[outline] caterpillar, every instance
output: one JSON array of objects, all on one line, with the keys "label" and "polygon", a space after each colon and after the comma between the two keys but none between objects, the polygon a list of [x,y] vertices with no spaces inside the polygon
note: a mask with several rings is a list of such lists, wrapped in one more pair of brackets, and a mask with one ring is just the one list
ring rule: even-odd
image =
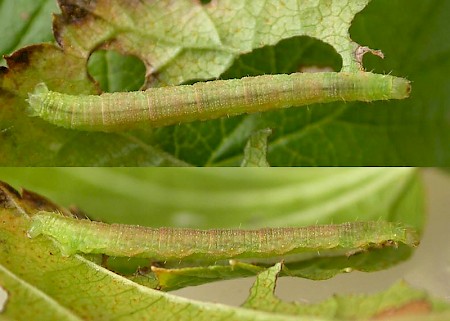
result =
[{"label": "caterpillar", "polygon": [[268,228],[248,230],[242,229],[218,229],[204,230],[185,228],[155,228],[118,224],[109,224],[81,219],[77,219],[50,212],[40,212],[32,217],[31,225],[28,231],[28,237],[35,237],[41,234],[48,236],[55,240],[63,255],[68,256],[78,253],[99,253],[111,256],[150,258],[158,261],[191,260],[217,261],[222,259],[243,258],[269,258],[305,252],[332,249],[339,249],[348,250],[350,254],[355,250],[362,249],[372,246],[380,246],[396,244],[401,242],[411,246],[417,246],[419,238],[415,231],[400,224],[380,221],[376,222],[356,222],[333,225],[322,225],[307,227]]},{"label": "caterpillar", "polygon": [[106,93],[99,95],[72,95],[49,91],[44,83],[38,84],[28,98],[31,114],[59,126],[86,131],[118,131],[146,126],[159,127],[201,120],[206,120],[248,113],[262,112],[275,109],[338,101],[370,101],[408,98],[410,91],[410,82],[403,78],[366,72],[347,73],[343,72],[325,72],[323,73],[300,73],[256,76],[239,79],[209,81],[186,85],[152,88],[145,91]]}]

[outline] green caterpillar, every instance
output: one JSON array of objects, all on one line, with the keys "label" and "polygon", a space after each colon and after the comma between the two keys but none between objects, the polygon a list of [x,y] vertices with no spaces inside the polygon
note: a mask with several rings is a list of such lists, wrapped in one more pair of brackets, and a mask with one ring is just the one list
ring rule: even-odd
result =
[{"label": "green caterpillar", "polygon": [[301,73],[257,76],[238,79],[209,81],[187,85],[153,88],[144,91],[120,93],[106,93],[99,95],[71,95],[50,91],[43,82],[36,86],[34,93],[30,93],[28,100],[32,115],[37,116],[56,125],[68,128],[90,131],[119,131],[143,126],[158,127],[188,122],[226,117],[247,113],[262,112],[275,109],[338,101],[370,101],[408,98],[410,91],[410,82],[403,78],[366,72],[347,73],[343,72],[328,72],[324,73]]},{"label": "green caterpillar", "polygon": [[350,253],[373,246],[377,247],[396,244],[400,242],[412,246],[417,246],[419,239],[415,231],[400,224],[380,221],[376,222],[356,222],[333,225],[322,225],[307,227],[267,228],[250,230],[240,229],[218,229],[204,230],[185,228],[153,228],[119,224],[109,224],[76,219],[49,212],[41,212],[32,217],[32,222],[28,233],[29,237],[35,237],[41,234],[48,236],[55,240],[63,255],[72,255],[76,253],[100,253],[112,256],[150,258],[157,261],[190,260],[201,260],[213,262],[221,259],[244,258],[267,258],[278,257],[305,252],[333,249],[341,249]]}]

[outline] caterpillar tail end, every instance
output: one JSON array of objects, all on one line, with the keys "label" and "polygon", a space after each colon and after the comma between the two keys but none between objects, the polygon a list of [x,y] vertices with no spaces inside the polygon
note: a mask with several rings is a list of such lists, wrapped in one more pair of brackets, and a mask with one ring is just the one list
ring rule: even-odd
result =
[{"label": "caterpillar tail end", "polygon": [[26,99],[29,105],[29,109],[28,109],[30,116],[39,116],[39,110],[41,110],[43,106],[44,100],[47,95],[49,91],[45,83],[38,83],[35,88],[33,92],[28,94],[28,99]]},{"label": "caterpillar tail end", "polygon": [[405,78],[395,77],[394,79],[393,77],[392,88],[392,98],[395,99],[405,99],[409,97],[411,92],[411,82]]}]

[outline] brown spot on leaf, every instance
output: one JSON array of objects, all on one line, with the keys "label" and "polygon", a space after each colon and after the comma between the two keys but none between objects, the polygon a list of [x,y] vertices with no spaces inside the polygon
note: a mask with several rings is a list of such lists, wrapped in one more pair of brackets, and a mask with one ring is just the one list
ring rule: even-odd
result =
[{"label": "brown spot on leaf", "polygon": [[8,64],[8,66],[22,64],[29,64],[30,47],[25,47],[16,51],[10,55],[9,56],[5,56],[5,58]]},{"label": "brown spot on leaf", "polygon": [[409,302],[399,307],[383,310],[376,315],[370,320],[389,320],[393,317],[397,317],[402,316],[414,314],[414,315],[423,314],[429,313],[432,309],[431,305],[428,301],[422,300],[415,301]]},{"label": "brown spot on leaf", "polygon": [[6,75],[12,70],[17,73],[21,70],[29,68],[32,63],[34,56],[39,53],[43,51],[43,44],[35,44],[37,45],[32,45],[21,48],[11,54],[4,57],[6,61],[8,67],[0,72]]},{"label": "brown spot on leaf", "polygon": [[42,210],[61,213],[62,215],[71,216],[75,216],[69,212],[71,211],[59,206],[48,199],[34,192],[29,191],[24,189],[22,191],[22,195],[10,185],[4,182],[0,181],[0,207],[6,208],[17,209],[20,213],[32,214]]},{"label": "brown spot on leaf", "polygon": [[58,3],[61,9],[62,14],[57,14],[53,16],[53,33],[56,40],[59,45],[63,48],[65,47],[64,35],[70,25],[75,25],[77,28],[90,23],[88,22],[95,18],[91,13],[94,9],[98,2],[94,0],[58,0]]},{"label": "brown spot on leaf", "polygon": [[22,192],[22,198],[23,202],[27,204],[31,208],[32,208],[36,211],[41,211],[59,212],[63,214],[63,215],[67,215],[71,216],[69,212],[65,209],[59,206],[47,198],[29,190],[23,189]]},{"label": "brown spot on leaf", "polygon": [[11,186],[8,184],[4,182],[0,181],[0,207],[3,208],[13,208],[17,207],[15,205],[17,202],[21,197],[19,193]]},{"label": "brown spot on leaf", "polygon": [[62,13],[60,16],[66,24],[75,24],[83,20],[90,13],[86,8],[90,7],[95,6],[96,1],[90,0],[57,0]]},{"label": "brown spot on leaf", "polygon": [[[8,72],[8,68],[4,66],[0,66],[0,76],[1,76],[7,73]],[[0,91],[0,95],[2,94]]]}]

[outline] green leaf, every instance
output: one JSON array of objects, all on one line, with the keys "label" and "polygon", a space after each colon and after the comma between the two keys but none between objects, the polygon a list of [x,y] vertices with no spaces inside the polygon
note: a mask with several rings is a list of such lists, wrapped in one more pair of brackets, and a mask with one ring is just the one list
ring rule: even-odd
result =
[{"label": "green leaf", "polygon": [[[360,44],[382,49],[387,58],[382,62],[366,59],[366,68],[408,77],[413,81],[413,95],[411,99],[399,102],[365,104],[361,103],[321,105],[163,128],[129,132],[125,134],[88,134],[61,129],[27,115],[25,99],[36,83],[45,81],[51,89],[72,93],[98,93],[99,89],[88,76],[86,66],[91,53],[101,47],[139,57],[146,66],[147,86],[178,83],[219,77],[230,78],[267,73],[287,73],[313,66],[353,70],[352,52],[357,46],[348,36],[348,29],[355,14],[364,8],[368,1],[322,1],[315,8],[293,0],[280,7],[267,1],[264,5],[231,0],[201,4],[185,0],[169,5],[167,1],[133,6],[116,2],[112,5],[103,1],[71,7],[66,0],[61,15],[54,22],[56,38],[64,50],[48,45],[26,48],[8,58],[8,67],[0,77],[1,108],[0,112],[1,148],[0,164],[9,165],[213,165],[239,165],[243,158],[244,147],[250,136],[259,129],[272,128],[274,133],[268,139],[268,161],[272,166],[325,165],[417,165],[426,166],[449,165],[450,159],[445,142],[449,141],[448,95],[441,71],[449,69],[446,48],[447,3],[435,0],[424,3],[419,0],[391,2],[384,0],[373,0],[354,20],[351,32]],[[91,74],[108,90],[127,90],[130,83],[139,84],[143,76],[140,63],[126,62],[126,74],[118,73],[116,60],[93,58],[89,62]],[[429,14],[433,15],[433,23],[422,28]],[[421,30],[422,42],[416,41],[415,30]],[[324,43],[305,36],[321,39]],[[416,66],[425,66],[426,72]]]},{"label": "green leaf", "polygon": [[[38,320],[81,320],[90,319],[101,320],[105,319],[147,320],[162,319],[166,320],[217,319],[224,317],[243,320],[296,320],[290,314],[298,315],[300,312],[308,320],[345,320],[347,316],[364,316],[368,314],[367,310],[353,310],[362,302],[364,306],[379,314],[392,310],[397,311],[410,302],[413,306],[425,307],[426,316],[442,316],[450,309],[449,304],[430,299],[421,291],[414,291],[404,286],[399,286],[372,298],[344,297],[333,298],[316,306],[306,306],[284,303],[275,298],[272,293],[276,276],[280,268],[280,264],[260,274],[252,290],[250,298],[245,305],[245,309],[228,307],[220,304],[205,303],[184,299],[139,285],[109,271],[81,256],[61,257],[49,239],[27,239],[25,235],[29,224],[27,217],[10,209],[0,209],[0,237],[4,251],[0,251],[0,286],[7,291],[9,296],[4,304],[6,308],[2,316],[22,319],[32,318]],[[18,209],[23,209],[23,204],[18,203]]]},{"label": "green leaf", "polygon": [[[410,247],[400,243],[396,248],[372,249],[350,256],[346,253],[337,254],[338,251],[324,255],[318,251],[316,255],[311,254],[309,259],[300,259],[291,262],[285,263],[285,269],[281,275],[285,276],[300,277],[315,280],[322,280],[332,278],[338,274],[356,271],[372,272],[386,269],[408,259],[411,255],[412,250]],[[134,281],[153,288],[157,282],[152,279],[157,278],[158,288],[167,291],[178,289],[183,287],[202,284],[215,281],[252,276],[262,271],[264,267],[268,267],[272,264],[259,265],[230,260],[229,265],[217,265],[193,267],[180,267],[175,266],[164,268],[152,268],[152,273],[138,273],[129,278]],[[119,272],[123,273],[124,266],[116,267]]]},{"label": "green leaf", "polygon": [[450,303],[432,298],[426,292],[412,288],[403,282],[399,282],[386,291],[373,295],[357,295],[349,296],[337,295],[320,303],[312,304],[284,302],[274,295],[277,275],[283,270],[280,263],[259,274],[243,307],[270,312],[276,312],[282,314],[309,317],[317,317],[329,320],[364,320],[374,318],[378,320],[397,320],[397,317],[405,317],[401,320],[416,320],[416,315],[420,315],[421,320],[440,320],[447,320],[450,315]]},{"label": "green leaf", "polygon": [[[57,320],[74,319],[141,319],[182,320],[194,319],[291,320],[298,319],[296,306],[285,303],[276,304],[282,310],[275,312],[261,311],[273,309],[276,298],[270,296],[278,270],[271,269],[265,274],[261,274],[253,290],[252,307],[236,308],[184,299],[148,288],[156,286],[155,279],[150,276],[141,274],[129,280],[102,267],[100,257],[93,256],[85,257],[80,256],[62,257],[53,243],[44,237],[29,239],[26,235],[29,225],[28,215],[40,210],[64,212],[64,209],[27,190],[22,193],[23,199],[13,188],[2,188],[0,217],[0,287],[8,292],[4,311],[0,318]],[[1,179],[9,178],[15,184],[29,187],[41,185],[40,191],[46,190],[47,195],[59,195],[58,200],[66,198],[65,204],[80,204],[99,203],[107,208],[104,220],[111,213],[117,199],[124,198],[123,202],[128,204],[123,221],[130,220],[137,211],[140,196],[148,211],[138,212],[135,219],[139,218],[171,220],[180,210],[169,211],[164,215],[149,216],[152,209],[146,197],[153,194],[155,205],[158,199],[171,204],[178,194],[183,207],[197,203],[199,199],[189,200],[193,194],[179,194],[179,191],[193,189],[196,195],[204,193],[203,198],[209,200],[207,191],[216,189],[230,205],[238,203],[250,210],[248,206],[255,195],[261,195],[267,186],[278,187],[279,215],[290,207],[297,208],[303,199],[292,199],[294,195],[299,194],[332,208],[332,195],[341,189],[347,190],[344,199],[352,200],[352,206],[361,206],[358,219],[365,220],[364,214],[370,207],[387,206],[392,212],[401,211],[395,215],[388,214],[385,219],[416,225],[420,231],[423,223],[423,196],[416,169],[300,169],[296,170],[276,169],[265,174],[251,170],[244,181],[239,170],[226,169],[213,171],[192,169],[167,170],[145,169],[4,169],[0,170]],[[304,315],[305,320],[350,320],[345,317],[352,314],[359,318],[365,316],[364,311],[351,311],[360,302],[367,302],[377,311],[400,311],[391,307],[411,307],[407,298],[417,298],[428,303],[425,307],[433,309],[423,316],[425,320],[445,320],[448,315],[448,303],[440,303],[409,289],[398,288],[379,295],[378,306],[373,298],[338,297],[330,300],[342,309],[321,309],[322,314],[340,312],[333,317]],[[352,186],[351,182],[356,178],[349,173],[359,171],[359,177],[370,177],[366,182],[374,194],[372,199],[365,206],[351,195],[350,189],[364,190],[368,187],[361,183]],[[211,276],[216,277],[212,267],[208,270],[204,268],[177,280],[177,287],[194,284],[200,273],[205,279]],[[387,172],[396,183],[386,185],[375,192],[370,171]],[[404,258],[401,247],[380,260],[366,263],[381,266]],[[259,273],[263,268],[236,261],[236,267],[242,271],[246,269],[249,275]],[[343,208],[339,208],[327,219],[339,221]],[[221,214],[224,224],[233,224],[234,216]],[[326,187],[343,180],[347,182],[334,190]],[[218,218],[211,216],[210,226],[217,226]],[[312,264],[311,270],[323,268],[326,264]],[[266,224],[266,219],[262,218],[255,224]],[[307,311],[316,311],[320,308],[306,307]],[[214,206],[209,206],[209,214],[214,213]],[[208,202],[199,207],[206,211]],[[413,321],[415,317],[408,317],[403,319]],[[235,188],[241,188],[241,193],[236,193]],[[335,171],[342,176],[330,175]],[[323,190],[323,197],[316,197]],[[196,207],[184,207],[192,211]],[[273,193],[277,189],[267,189]],[[327,194],[330,204],[326,204]],[[259,196],[258,202],[265,199]],[[252,188],[256,193],[249,193]],[[389,206],[382,203],[390,202]]]},{"label": "green leaf", "polygon": [[240,166],[244,167],[266,167],[270,166],[267,161],[266,157],[267,151],[267,140],[272,132],[270,128],[266,128],[258,131],[251,135],[250,138],[245,147],[244,154],[244,159]]},{"label": "green leaf", "polygon": [[293,320],[292,318],[216,304],[191,301],[141,286],[107,270],[81,256],[63,257],[57,253],[50,240],[43,239],[35,240],[25,239],[28,222],[24,215],[19,216],[10,210],[0,209],[0,237],[3,249],[0,253],[0,285],[7,290],[10,296],[5,304],[4,316],[16,319],[55,320],[109,320],[113,319],[122,320],[193,320],[209,320],[226,316],[234,319],[247,320]]},{"label": "green leaf", "polygon": [[[200,228],[237,227],[247,228],[285,226],[302,226],[353,221],[383,220],[404,223],[421,232],[424,224],[424,203],[422,187],[417,170],[409,168],[373,168],[309,169],[276,169],[269,171],[247,170],[244,181],[240,169],[207,170],[203,169],[119,169],[99,168],[67,169],[63,168],[49,169],[0,169],[0,176],[16,186],[26,186],[48,196],[65,206],[76,204],[93,219],[101,221],[153,226],[179,226]],[[398,248],[385,248],[347,257],[344,253],[330,257],[317,254],[305,259],[287,264],[289,270],[286,275],[315,279],[324,279],[353,270],[372,271],[383,269],[407,259],[412,253],[411,248],[400,244]],[[230,265],[203,267],[163,266],[152,271],[158,276],[159,286],[167,290],[213,281],[253,275],[261,271],[261,267],[233,261]],[[123,274],[131,275],[140,267],[149,265],[146,261],[109,259],[108,267]],[[131,278],[136,282],[154,287],[154,275],[142,271]]]}]

